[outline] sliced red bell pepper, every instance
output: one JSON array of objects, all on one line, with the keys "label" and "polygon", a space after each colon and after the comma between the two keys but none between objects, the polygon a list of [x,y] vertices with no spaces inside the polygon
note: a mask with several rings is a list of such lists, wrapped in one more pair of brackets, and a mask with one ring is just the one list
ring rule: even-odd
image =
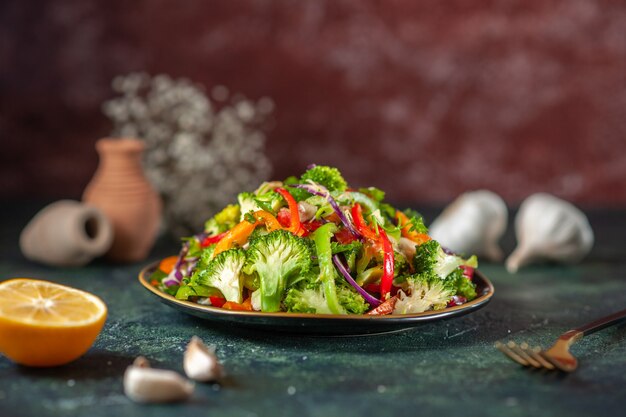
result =
[{"label": "sliced red bell pepper", "polygon": [[381,279],[380,291],[381,293],[381,300],[385,301],[391,289],[394,276],[394,251],[390,241],[385,231],[380,227],[379,233],[383,248],[384,255],[383,264],[383,275]]},{"label": "sliced red bell pepper", "polygon": [[[372,283],[370,284],[365,284],[363,288],[370,293],[376,294],[380,294],[380,284]],[[401,288],[402,287],[397,287],[393,285],[392,286],[390,292],[390,296],[395,296]]]},{"label": "sliced red bell pepper", "polygon": [[334,236],[337,241],[341,244],[348,244],[358,239],[353,235],[348,228],[342,228],[337,232],[336,232]]},{"label": "sliced red bell pepper", "polygon": [[380,292],[380,284],[371,283],[369,284],[365,284],[363,288],[370,293],[374,293],[379,294]]},{"label": "sliced red bell pepper", "polygon": [[200,245],[202,246],[200,247],[207,247],[213,244],[218,243],[221,239],[225,237],[228,232],[224,232],[219,234],[211,236],[205,237],[202,241]]},{"label": "sliced red bell pepper", "polygon": [[302,222],[302,226],[305,230],[305,232],[302,236],[307,236],[312,233],[324,224],[322,221],[318,220],[312,220],[308,222]]},{"label": "sliced red bell pepper", "polygon": [[472,281],[474,274],[474,268],[466,265],[463,265],[459,267],[463,270],[463,275],[471,281]]},{"label": "sliced red bell pepper", "polygon": [[355,203],[351,210],[353,221],[358,232],[367,238],[375,241],[379,241],[379,237],[376,232],[369,227],[366,223],[363,217],[361,207],[359,203]]},{"label": "sliced red bell pepper", "polygon": [[365,237],[381,244],[383,251],[383,274],[380,286],[381,300],[385,301],[391,289],[394,273],[394,251],[390,241],[384,229],[380,228],[378,230],[378,234],[367,225],[363,217],[361,207],[359,203],[355,203],[351,210],[354,223],[358,231]]},{"label": "sliced red bell pepper", "polygon": [[286,201],[288,205],[290,214],[290,224],[287,230],[294,234],[298,236],[302,236],[305,231],[302,226],[300,219],[298,205],[295,199],[286,189],[282,188],[277,188],[274,190],[280,194]]},{"label": "sliced red bell pepper", "polygon": [[226,302],[225,298],[214,296],[209,296],[209,300],[210,300],[212,306],[218,307],[222,307],[225,303]]},{"label": "sliced red bell pepper", "polygon": [[279,209],[279,210],[276,217],[279,222],[283,228],[289,228],[291,223],[291,217],[290,212],[288,208],[282,207],[284,208]]}]

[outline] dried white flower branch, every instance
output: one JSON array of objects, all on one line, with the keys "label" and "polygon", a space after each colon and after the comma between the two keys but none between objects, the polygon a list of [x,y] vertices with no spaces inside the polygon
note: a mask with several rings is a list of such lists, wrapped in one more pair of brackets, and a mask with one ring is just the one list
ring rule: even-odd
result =
[{"label": "dried white flower branch", "polygon": [[264,152],[265,138],[263,127],[273,111],[273,101],[265,97],[255,102],[236,95],[232,97],[225,86],[216,86],[212,91],[213,100],[207,96],[202,87],[186,79],[173,79],[166,75],[151,76],[144,73],[133,73],[113,79],[112,88],[119,96],[103,103],[102,110],[114,123],[113,136],[142,138],[147,145],[144,157],[144,168],[149,179],[164,199],[166,228],[176,236],[198,232],[207,218],[235,199],[236,193],[253,189],[271,174],[271,164]]}]

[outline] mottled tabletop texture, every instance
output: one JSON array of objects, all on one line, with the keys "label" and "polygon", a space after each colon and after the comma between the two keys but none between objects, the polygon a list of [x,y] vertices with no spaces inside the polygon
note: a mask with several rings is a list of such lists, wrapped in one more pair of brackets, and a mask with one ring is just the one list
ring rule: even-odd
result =
[{"label": "mottled tabletop texture", "polygon": [[[0,280],[16,277],[36,277],[70,285],[95,293],[108,304],[109,316],[102,332],[88,354],[67,366],[45,369],[25,368],[0,357],[0,416],[203,416],[314,416],[318,417],[462,415],[499,416],[626,416],[626,323],[587,337],[573,348],[581,363],[576,373],[565,375],[524,369],[509,361],[493,345],[498,340],[526,341],[545,346],[569,328],[626,307],[626,213],[622,210],[590,211],[590,218],[598,239],[592,254],[578,266],[541,265],[525,268],[515,276],[507,273],[501,264],[482,263],[480,268],[493,282],[497,291],[491,303],[473,314],[397,333],[356,337],[312,337],[218,327],[163,305],[137,283],[137,273],[145,264],[176,252],[176,242],[162,237],[146,262],[120,266],[99,261],[80,269],[56,269],[30,263],[22,257],[17,246],[19,231],[40,206],[32,205],[4,205],[0,219]],[[215,346],[228,374],[221,385],[197,384],[192,400],[176,405],[137,405],[123,395],[122,378],[125,369],[137,355],[145,355],[155,367],[181,371],[184,346],[194,334]],[[511,227],[502,243],[509,253],[515,244]],[[430,220],[437,210],[424,210]]]}]

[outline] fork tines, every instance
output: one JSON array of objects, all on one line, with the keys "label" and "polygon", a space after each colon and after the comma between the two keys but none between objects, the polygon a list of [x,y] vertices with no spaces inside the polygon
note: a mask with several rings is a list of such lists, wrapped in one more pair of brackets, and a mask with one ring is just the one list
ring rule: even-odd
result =
[{"label": "fork tines", "polygon": [[519,345],[512,341],[507,342],[509,343],[504,344],[500,342],[496,342],[495,347],[512,360],[523,366],[532,367],[542,369],[554,370],[555,366],[551,363],[545,357],[541,355],[541,348],[538,347],[532,348],[526,343],[522,343]]}]

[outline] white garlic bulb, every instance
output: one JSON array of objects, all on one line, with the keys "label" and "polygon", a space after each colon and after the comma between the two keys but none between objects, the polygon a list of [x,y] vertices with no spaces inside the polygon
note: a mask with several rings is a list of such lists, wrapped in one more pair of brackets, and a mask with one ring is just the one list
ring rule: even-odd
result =
[{"label": "white garlic bulb", "polygon": [[222,367],[213,349],[206,346],[198,336],[193,336],[184,354],[184,370],[188,377],[194,380],[203,382],[216,381],[222,376]]},{"label": "white garlic bulb", "polygon": [[501,260],[503,256],[502,251],[497,242],[505,231],[507,225],[508,213],[505,202],[496,194],[487,190],[479,190],[462,194],[438,216],[429,228],[429,234],[443,246],[456,253],[467,255],[475,255],[495,261]]},{"label": "white garlic bulb", "polygon": [[194,385],[179,374],[173,371],[150,368],[147,360],[142,357],[138,357],[133,364],[126,369],[123,382],[125,394],[131,399],[136,402],[145,403],[157,403],[181,401],[190,398],[194,390]]},{"label": "white garlic bulb", "polygon": [[507,270],[512,273],[516,272],[520,266],[544,259],[569,263],[577,262],[587,255],[593,246],[594,238],[592,229],[586,217],[581,211],[571,204],[554,196],[543,193],[538,193],[527,198],[522,204],[515,220],[515,224],[518,246],[506,261]]}]

